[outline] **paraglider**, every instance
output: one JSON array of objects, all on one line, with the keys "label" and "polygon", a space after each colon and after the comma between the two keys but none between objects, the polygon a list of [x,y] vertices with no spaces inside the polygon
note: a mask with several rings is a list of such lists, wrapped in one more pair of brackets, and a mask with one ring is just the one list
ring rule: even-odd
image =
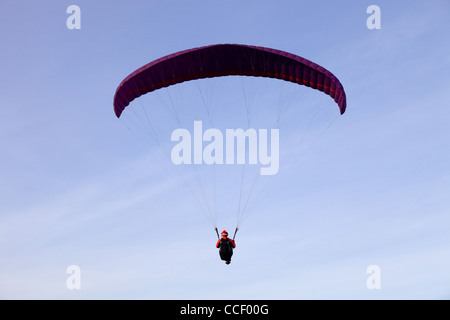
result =
[{"label": "paraglider", "polygon": [[342,115],[346,108],[346,96],[342,84],[333,74],[324,68],[306,59],[293,54],[274,49],[246,45],[230,44],[219,44],[186,50],[171,54],[149,63],[138,69],[125,78],[117,89],[114,98],[114,109],[116,116],[120,117],[123,111],[133,100],[142,95],[164,87],[192,80],[233,75],[275,78],[303,85],[323,92],[333,98],[338,105]]},{"label": "paraglider", "polygon": [[[132,101],[141,96],[168,87],[176,87],[182,83],[196,80],[231,76],[276,79],[320,91],[332,98],[337,105],[341,115],[346,111],[346,94],[340,81],[330,71],[311,61],[291,53],[269,48],[238,44],[216,44],[173,53],[153,61],[135,70],[122,81],[116,90],[113,103],[115,115],[119,118]],[[241,165],[242,171],[238,185],[239,195],[237,231],[243,212],[247,209],[248,200],[253,192],[257,177],[251,186],[246,201],[243,197],[243,183],[246,164],[254,164],[261,165],[259,175],[275,175],[279,172],[278,145],[279,133],[278,128],[272,129],[237,129],[221,131],[213,127],[202,132],[202,122],[194,119],[194,130],[193,134],[180,126],[180,119],[193,110],[184,111],[180,116],[172,105],[173,101],[170,99],[170,111],[175,117],[177,128],[172,128],[169,140],[177,143],[168,154],[172,164],[179,167],[186,164],[194,168],[192,172],[197,175],[199,165],[213,166],[217,164],[232,164]],[[229,265],[235,246],[234,238],[230,239],[226,231],[222,232],[222,238],[219,237],[214,216],[212,222],[219,238],[216,244],[222,260]],[[236,161],[233,157],[235,148],[232,142],[239,135],[244,146],[247,138],[251,143],[250,137],[258,138],[258,149],[244,150]],[[203,205],[197,205],[212,216],[216,213],[215,204],[218,192],[213,191],[214,205],[207,199]],[[201,181],[197,176],[198,185],[204,198],[206,192]],[[272,145],[270,158],[267,149],[269,132]],[[145,110],[146,121],[151,125],[153,120]],[[213,184],[216,189],[217,173],[213,171]],[[292,122],[303,120],[290,117]],[[280,115],[275,119],[278,127]],[[186,188],[189,194],[193,188]],[[229,143],[227,133],[231,133]],[[248,155],[249,161],[244,160]],[[204,149],[202,143],[206,141]],[[262,170],[269,170],[265,174]]]},{"label": "paraglider", "polygon": [[224,260],[227,265],[231,263],[231,258],[233,254],[233,249],[237,247],[236,246],[234,239],[232,239],[228,238],[228,232],[224,229],[221,234],[222,238],[218,240],[216,244],[216,248],[219,248],[219,253],[221,260]]}]

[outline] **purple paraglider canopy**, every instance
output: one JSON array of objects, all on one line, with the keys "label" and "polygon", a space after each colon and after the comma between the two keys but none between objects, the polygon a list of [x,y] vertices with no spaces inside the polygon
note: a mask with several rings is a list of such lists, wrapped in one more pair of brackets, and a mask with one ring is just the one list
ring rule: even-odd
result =
[{"label": "purple paraglider canopy", "polygon": [[114,98],[114,111],[118,118],[125,108],[137,97],[158,89],[186,81],[205,78],[236,75],[241,76],[254,76],[280,79],[309,87],[323,92],[331,97],[338,105],[342,115],[346,110],[346,96],[342,84],[332,73],[315,63],[296,55],[275,49],[245,45],[231,44],[218,44],[186,50],[171,54],[151,62],[133,72],[123,80],[117,89]]}]

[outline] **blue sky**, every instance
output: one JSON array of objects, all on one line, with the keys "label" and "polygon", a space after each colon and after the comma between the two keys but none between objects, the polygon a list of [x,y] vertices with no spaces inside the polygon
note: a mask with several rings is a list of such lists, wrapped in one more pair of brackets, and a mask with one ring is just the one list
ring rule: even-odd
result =
[{"label": "blue sky", "polygon": [[[341,1],[115,1],[36,1],[0,1],[1,74],[0,168],[0,297],[6,299],[227,299],[450,299],[450,236],[447,229],[450,222],[449,82],[450,63],[448,1]],[[317,137],[300,159],[282,159],[278,181],[249,213],[237,236],[237,248],[230,267],[221,262],[214,246],[216,237],[211,225],[180,189],[179,183],[166,175],[152,148],[146,149],[121,119],[114,117],[112,103],[115,90],[124,77],[146,63],[175,51],[216,43],[241,43],[275,48],[297,54],[326,67],[340,79],[347,93],[348,111]],[[67,6],[74,4],[81,8],[81,30],[69,30],[66,26]],[[381,30],[368,30],[366,8],[373,3],[381,8]],[[70,290],[66,288],[67,266],[78,265],[81,271],[81,290]],[[368,289],[366,268],[372,264],[380,267],[381,289]],[[224,214],[219,228],[233,229],[233,219]]]}]

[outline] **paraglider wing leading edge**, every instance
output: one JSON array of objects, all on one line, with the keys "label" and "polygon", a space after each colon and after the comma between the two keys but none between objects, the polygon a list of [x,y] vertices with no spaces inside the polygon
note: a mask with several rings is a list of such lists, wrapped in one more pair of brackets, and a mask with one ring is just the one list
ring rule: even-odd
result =
[{"label": "paraglider wing leading edge", "polygon": [[323,92],[333,98],[337,104],[342,115],[346,110],[346,96],[342,85],[338,79],[329,71],[315,63],[296,55],[274,49],[246,45],[232,44],[218,44],[203,47],[190,49],[171,54],[151,62],[138,69],[125,78],[117,89],[114,98],[114,110],[117,117],[121,115],[123,111],[132,101],[140,96],[158,89],[186,81],[214,77],[238,75],[236,76],[250,76],[275,78],[303,85]]}]

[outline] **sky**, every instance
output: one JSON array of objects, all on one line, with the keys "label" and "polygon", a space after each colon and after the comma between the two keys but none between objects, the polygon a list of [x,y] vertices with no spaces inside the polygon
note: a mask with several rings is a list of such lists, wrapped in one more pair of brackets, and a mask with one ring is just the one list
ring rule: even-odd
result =
[{"label": "sky", "polygon": [[[427,299],[450,299],[450,169],[450,92],[449,1],[403,1],[203,1],[24,1],[0,0],[0,153],[0,299]],[[116,88],[128,74],[151,61],[181,50],[217,43],[238,43],[274,48],[299,55],[322,65],[339,78],[347,94],[347,112],[333,119],[300,156],[294,145],[280,144],[280,170],[266,191],[263,183],[236,236],[237,245],[230,266],[220,260],[215,245],[217,239],[213,226],[184,191],[196,178],[188,174],[178,180],[165,171],[172,164],[158,158],[155,143],[147,145],[136,129],[113,113],[113,99]],[[235,213],[222,209],[217,222],[219,229],[234,230]],[[380,7],[380,29],[369,29],[366,23],[372,13],[366,13],[370,4]],[[70,4],[80,8],[80,29],[67,28]],[[306,96],[321,105],[324,98],[333,107],[333,100],[317,91],[307,90]],[[157,119],[157,124],[170,132],[175,128],[169,121]],[[218,200],[228,203],[229,191],[217,193]],[[68,284],[75,274],[79,289]],[[293,136],[279,128],[286,141]],[[217,112],[218,123],[228,116]],[[180,98],[180,103],[190,105],[191,100]]]}]

